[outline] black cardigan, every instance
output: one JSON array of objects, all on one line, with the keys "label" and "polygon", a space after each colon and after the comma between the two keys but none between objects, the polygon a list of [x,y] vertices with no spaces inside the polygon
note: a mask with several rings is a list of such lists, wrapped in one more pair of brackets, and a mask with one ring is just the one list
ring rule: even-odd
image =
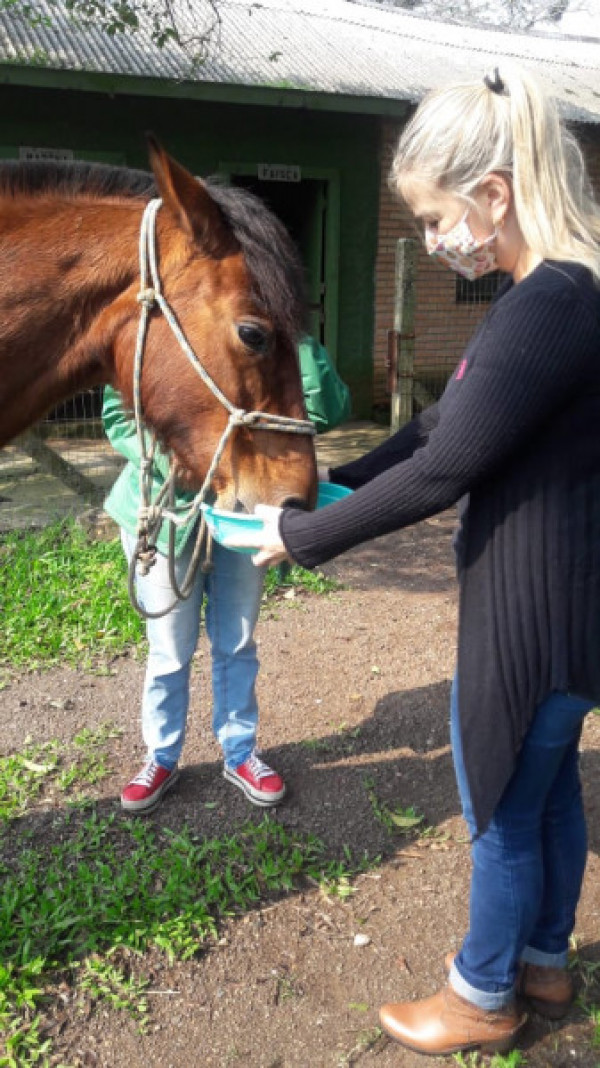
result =
[{"label": "black cardigan", "polygon": [[538,703],[556,689],[600,700],[600,290],[585,267],[545,261],[517,285],[508,282],[474,335],[440,401],[366,456],[331,472],[331,480],[357,489],[351,497],[313,514],[285,508],[279,527],[287,550],[298,563],[311,568],[368,539],[405,527],[443,510],[469,494],[463,513],[458,565],[460,589],[458,657],[458,696],[465,764],[478,830],[485,829],[512,773],[516,758]]}]

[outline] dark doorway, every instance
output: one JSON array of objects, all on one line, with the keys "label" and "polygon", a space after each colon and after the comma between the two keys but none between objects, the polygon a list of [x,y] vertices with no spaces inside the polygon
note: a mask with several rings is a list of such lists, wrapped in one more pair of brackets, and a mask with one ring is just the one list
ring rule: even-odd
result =
[{"label": "dark doorway", "polygon": [[327,281],[326,243],[327,203],[328,181],[319,179],[303,179],[298,182],[266,181],[250,175],[231,174],[232,184],[245,188],[260,197],[284,223],[290,232],[300,251],[306,272],[307,293],[309,304],[309,332],[322,343],[326,344],[326,303]]}]

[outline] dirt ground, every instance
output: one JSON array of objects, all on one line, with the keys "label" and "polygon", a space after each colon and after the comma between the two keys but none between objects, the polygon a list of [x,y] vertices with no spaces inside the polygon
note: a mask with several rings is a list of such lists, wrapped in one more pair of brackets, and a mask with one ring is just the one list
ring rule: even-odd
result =
[{"label": "dirt ground", "polygon": [[[150,1029],[143,1037],[125,1014],[99,1008],[85,1018],[65,1011],[56,1045],[62,1064],[122,1068],[224,1068],[248,1063],[255,1068],[341,1068],[352,1063],[377,1068],[424,1065],[424,1060],[377,1035],[377,1009],[382,1002],[428,995],[442,984],[444,952],[459,946],[467,920],[469,855],[452,772],[447,713],[455,646],[456,596],[450,541],[453,516],[446,515],[352,551],[323,570],[341,580],[344,588],[326,597],[295,597],[259,623],[261,744],[268,760],[285,775],[290,792],[275,816],[283,825],[318,835],[332,857],[342,857],[345,845],[356,855],[381,853],[382,863],[356,879],[356,891],[346,902],[325,897],[317,887],[296,892],[225,924],[215,945],[195,960],[170,965],[158,954],[151,960]],[[124,731],[110,746],[113,773],[92,791],[103,813],[117,812],[119,790],[144,757],[137,719],[144,660],[118,658],[109,676],[92,676],[68,669],[18,677],[2,694],[0,705],[1,752],[19,750],[27,733],[36,741],[70,737],[79,729],[112,720]],[[195,662],[192,705],[181,779],[149,821],[177,829],[185,822],[202,835],[221,835],[263,815],[222,779],[219,752],[211,736],[207,644],[203,636]],[[600,1004],[600,989],[588,984],[600,957],[599,925],[600,897],[600,717],[589,716],[584,733],[582,763],[590,832],[590,858],[576,930],[578,950],[577,983],[589,1002]],[[600,1065],[600,1050],[592,1048],[592,1025],[583,1007],[576,1005],[564,1021],[553,1025],[532,1014],[520,1043],[529,1068]],[[373,796],[384,806],[418,806],[431,830],[408,837],[390,833],[377,817]],[[51,820],[52,812],[38,810],[39,830]],[[355,944],[356,933],[368,936],[362,945]]]}]

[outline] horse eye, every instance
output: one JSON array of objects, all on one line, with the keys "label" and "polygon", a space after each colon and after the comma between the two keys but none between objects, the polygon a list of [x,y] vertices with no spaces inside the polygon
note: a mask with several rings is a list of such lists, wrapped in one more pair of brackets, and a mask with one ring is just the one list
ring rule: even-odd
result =
[{"label": "horse eye", "polygon": [[265,328],[255,324],[238,324],[236,328],[239,338],[244,345],[258,355],[264,355],[269,349],[271,341],[271,332]]}]

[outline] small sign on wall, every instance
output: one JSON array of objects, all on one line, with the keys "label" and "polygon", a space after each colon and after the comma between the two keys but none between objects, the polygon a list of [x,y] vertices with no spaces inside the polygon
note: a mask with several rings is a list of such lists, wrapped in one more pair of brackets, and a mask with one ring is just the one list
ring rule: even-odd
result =
[{"label": "small sign on wall", "polygon": [[19,159],[25,161],[70,161],[74,159],[74,151],[70,149],[48,148],[28,146],[19,146]]},{"label": "small sign on wall", "polygon": [[301,182],[301,168],[295,165],[277,164],[265,164],[258,164],[257,173],[259,180],[266,181],[291,182]]}]

